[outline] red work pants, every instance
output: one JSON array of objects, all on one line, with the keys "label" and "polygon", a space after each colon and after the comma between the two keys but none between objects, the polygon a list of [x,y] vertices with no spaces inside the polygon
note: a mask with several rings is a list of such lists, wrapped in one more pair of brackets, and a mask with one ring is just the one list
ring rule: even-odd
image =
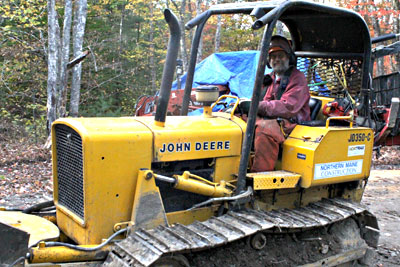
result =
[{"label": "red work pants", "polygon": [[[256,122],[255,136],[254,138],[255,156],[251,170],[251,172],[257,172],[270,171],[274,170],[275,162],[277,161],[279,152],[279,145],[285,141],[285,137],[276,119],[262,119],[258,118]],[[285,120],[283,123],[283,129],[286,134],[289,134],[295,125]]]}]

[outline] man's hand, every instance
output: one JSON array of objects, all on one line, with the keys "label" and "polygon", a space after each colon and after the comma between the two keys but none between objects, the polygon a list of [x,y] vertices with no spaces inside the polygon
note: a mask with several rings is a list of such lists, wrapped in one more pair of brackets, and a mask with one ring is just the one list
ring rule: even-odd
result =
[{"label": "man's hand", "polygon": [[272,80],[273,81],[271,76],[268,74],[264,76],[263,83],[264,86],[268,86],[272,84]]}]

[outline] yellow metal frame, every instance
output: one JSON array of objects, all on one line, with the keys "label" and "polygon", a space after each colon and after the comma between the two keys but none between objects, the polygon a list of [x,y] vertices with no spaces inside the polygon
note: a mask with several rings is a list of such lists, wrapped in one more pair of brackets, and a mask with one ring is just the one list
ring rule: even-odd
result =
[{"label": "yellow metal frame", "polygon": [[203,178],[196,175],[192,174],[188,171],[184,171],[183,175],[174,175],[176,181],[175,188],[181,190],[198,194],[206,196],[215,197],[221,197],[228,196],[232,194],[232,190],[231,190],[226,187],[227,183],[223,180],[218,183],[211,182]]},{"label": "yellow metal frame", "polygon": [[[194,116],[189,120],[183,116],[171,116],[167,117],[168,121],[163,128],[154,126],[152,117],[137,117],[136,119],[148,127],[152,132],[154,137],[153,144],[153,162],[180,161],[179,160],[227,157],[232,156],[240,156],[241,150],[241,142],[243,133],[242,129],[239,125],[238,119],[231,120],[216,114],[224,112],[215,112],[212,117]],[[146,150],[151,150],[149,146]]]},{"label": "yellow metal frame", "polygon": [[[240,119],[235,117],[231,119],[229,114],[218,112],[213,114],[212,118],[194,117],[189,120],[185,116],[167,117],[167,122],[164,127],[154,125],[154,117],[92,118],[68,118],[57,120],[53,125],[53,162],[57,162],[56,144],[54,127],[58,124],[66,125],[76,131],[82,137],[83,171],[84,219],[80,218],[72,211],[60,204],[58,200],[58,183],[57,164],[53,164],[54,186],[54,197],[57,210],[57,223],[62,231],[79,244],[99,244],[103,238],[109,237],[114,231],[114,225],[132,221],[132,208],[135,201],[139,170],[143,168],[151,169],[151,162],[186,160],[191,159],[216,158],[217,165],[215,173],[215,182],[229,181],[233,179],[232,175],[237,172],[245,123]],[[167,153],[161,154],[162,144],[191,142],[192,146],[192,151]],[[197,151],[195,147],[196,143],[201,143],[203,149]],[[217,142],[222,142],[222,146],[217,149]],[[230,164],[224,167],[222,163]],[[207,144],[209,149],[204,149]]]},{"label": "yellow metal frame", "polygon": [[359,127],[355,128],[345,127],[313,127],[297,125],[290,135],[283,144],[282,169],[288,171],[301,174],[300,186],[306,188],[314,186],[345,182],[366,179],[369,175],[372,157],[373,141],[373,133],[371,129]]},{"label": "yellow metal frame", "polygon": [[353,116],[338,116],[334,117],[331,117],[327,118],[326,123],[326,128],[329,128],[330,121],[333,120],[348,120],[350,124],[349,127],[352,128],[353,128]]},{"label": "yellow metal frame", "polygon": [[[33,247],[30,251],[30,257],[28,260],[29,263],[60,263],[77,262],[81,262],[97,260],[104,260],[107,256],[109,252],[110,247],[111,246],[107,245],[97,250],[93,251],[81,251],[66,247],[62,246],[48,247],[44,246],[44,243],[40,243],[38,247]],[[80,247],[91,248],[98,245],[84,245]]]},{"label": "yellow metal frame", "polygon": [[26,232],[30,234],[28,246],[36,244],[37,242],[46,240],[46,241],[58,239],[60,235],[60,231],[58,227],[50,221],[41,217],[20,212],[12,211],[0,211],[0,222],[4,224],[9,225],[18,229]]},{"label": "yellow metal frame", "polygon": [[68,118],[57,120],[53,125],[52,135],[53,139],[53,162],[57,162],[56,144],[54,127],[59,123],[70,127],[80,135],[82,140],[83,168],[84,219],[79,218],[74,212],[61,205],[58,200],[58,183],[57,164],[53,164],[54,198],[57,211],[57,223],[60,229],[78,244],[99,244],[103,238],[111,236],[114,232],[113,228],[116,223],[129,221],[131,217],[131,209],[134,200],[138,171],[142,168],[151,168],[152,155],[153,135],[149,128],[134,118],[124,117],[120,118]]},{"label": "yellow metal frame", "polygon": [[214,176],[213,178],[214,182],[218,183],[222,181],[226,181],[232,183],[236,180],[236,177],[238,173],[240,161],[240,156],[234,156],[232,157],[221,157],[216,159],[215,162],[215,169]]},{"label": "yellow metal frame", "polygon": [[176,223],[180,223],[186,225],[190,224],[196,221],[204,221],[208,219],[214,215],[218,208],[218,206],[210,206],[212,207],[196,208],[198,209],[188,210],[178,211],[174,212],[170,212],[165,215],[167,215],[168,223],[171,225]]},{"label": "yellow metal frame", "polygon": [[153,172],[150,170],[139,170],[136,188],[134,201],[133,203],[131,221],[133,225],[133,229],[143,228],[144,229],[151,229],[156,227],[160,225],[168,226],[167,220],[164,208],[159,189],[155,183],[155,178]]},{"label": "yellow metal frame", "polygon": [[211,109],[211,111],[213,107],[219,102],[223,99],[226,98],[231,98],[236,99],[235,105],[234,106],[231,111],[230,116],[231,120],[233,120],[234,116],[234,112],[239,104],[240,99],[236,96],[230,95],[223,95],[219,97],[217,101],[212,104]]},{"label": "yellow metal frame", "polygon": [[295,188],[299,181],[301,176],[298,174],[285,171],[268,171],[270,172],[251,173],[247,173],[247,177],[253,179],[253,186],[254,190],[280,189],[285,188]]}]

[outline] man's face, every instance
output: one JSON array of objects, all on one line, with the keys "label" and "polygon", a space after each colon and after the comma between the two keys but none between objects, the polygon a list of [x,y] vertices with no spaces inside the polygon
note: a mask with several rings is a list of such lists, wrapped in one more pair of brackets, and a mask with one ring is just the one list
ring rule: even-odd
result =
[{"label": "man's face", "polygon": [[273,71],[279,75],[282,75],[289,67],[289,59],[287,54],[283,51],[278,51],[270,53],[269,57],[269,61],[271,68],[272,66]]}]

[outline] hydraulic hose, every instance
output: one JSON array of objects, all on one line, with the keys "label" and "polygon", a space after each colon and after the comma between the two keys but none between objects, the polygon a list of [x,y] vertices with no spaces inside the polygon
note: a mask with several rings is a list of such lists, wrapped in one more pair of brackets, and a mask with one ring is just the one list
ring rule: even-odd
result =
[{"label": "hydraulic hose", "polygon": [[246,191],[238,195],[237,195],[230,197],[224,197],[212,198],[206,201],[199,203],[188,209],[188,211],[201,207],[214,202],[229,201],[234,201],[240,199],[249,197],[253,192],[252,188],[248,186],[247,191]]},{"label": "hydraulic hose", "polygon": [[36,204],[21,211],[24,213],[29,214],[31,214],[33,212],[37,212],[45,208],[55,207],[54,206],[54,202],[55,201],[52,200],[48,201]]},{"label": "hydraulic hose", "polygon": [[106,241],[99,245],[94,247],[83,247],[67,243],[61,242],[45,242],[45,246],[49,247],[60,246],[64,246],[73,249],[81,251],[95,251],[100,249],[109,243],[117,236],[123,233],[127,232],[127,228],[123,229],[122,229],[116,232],[107,239]]}]

